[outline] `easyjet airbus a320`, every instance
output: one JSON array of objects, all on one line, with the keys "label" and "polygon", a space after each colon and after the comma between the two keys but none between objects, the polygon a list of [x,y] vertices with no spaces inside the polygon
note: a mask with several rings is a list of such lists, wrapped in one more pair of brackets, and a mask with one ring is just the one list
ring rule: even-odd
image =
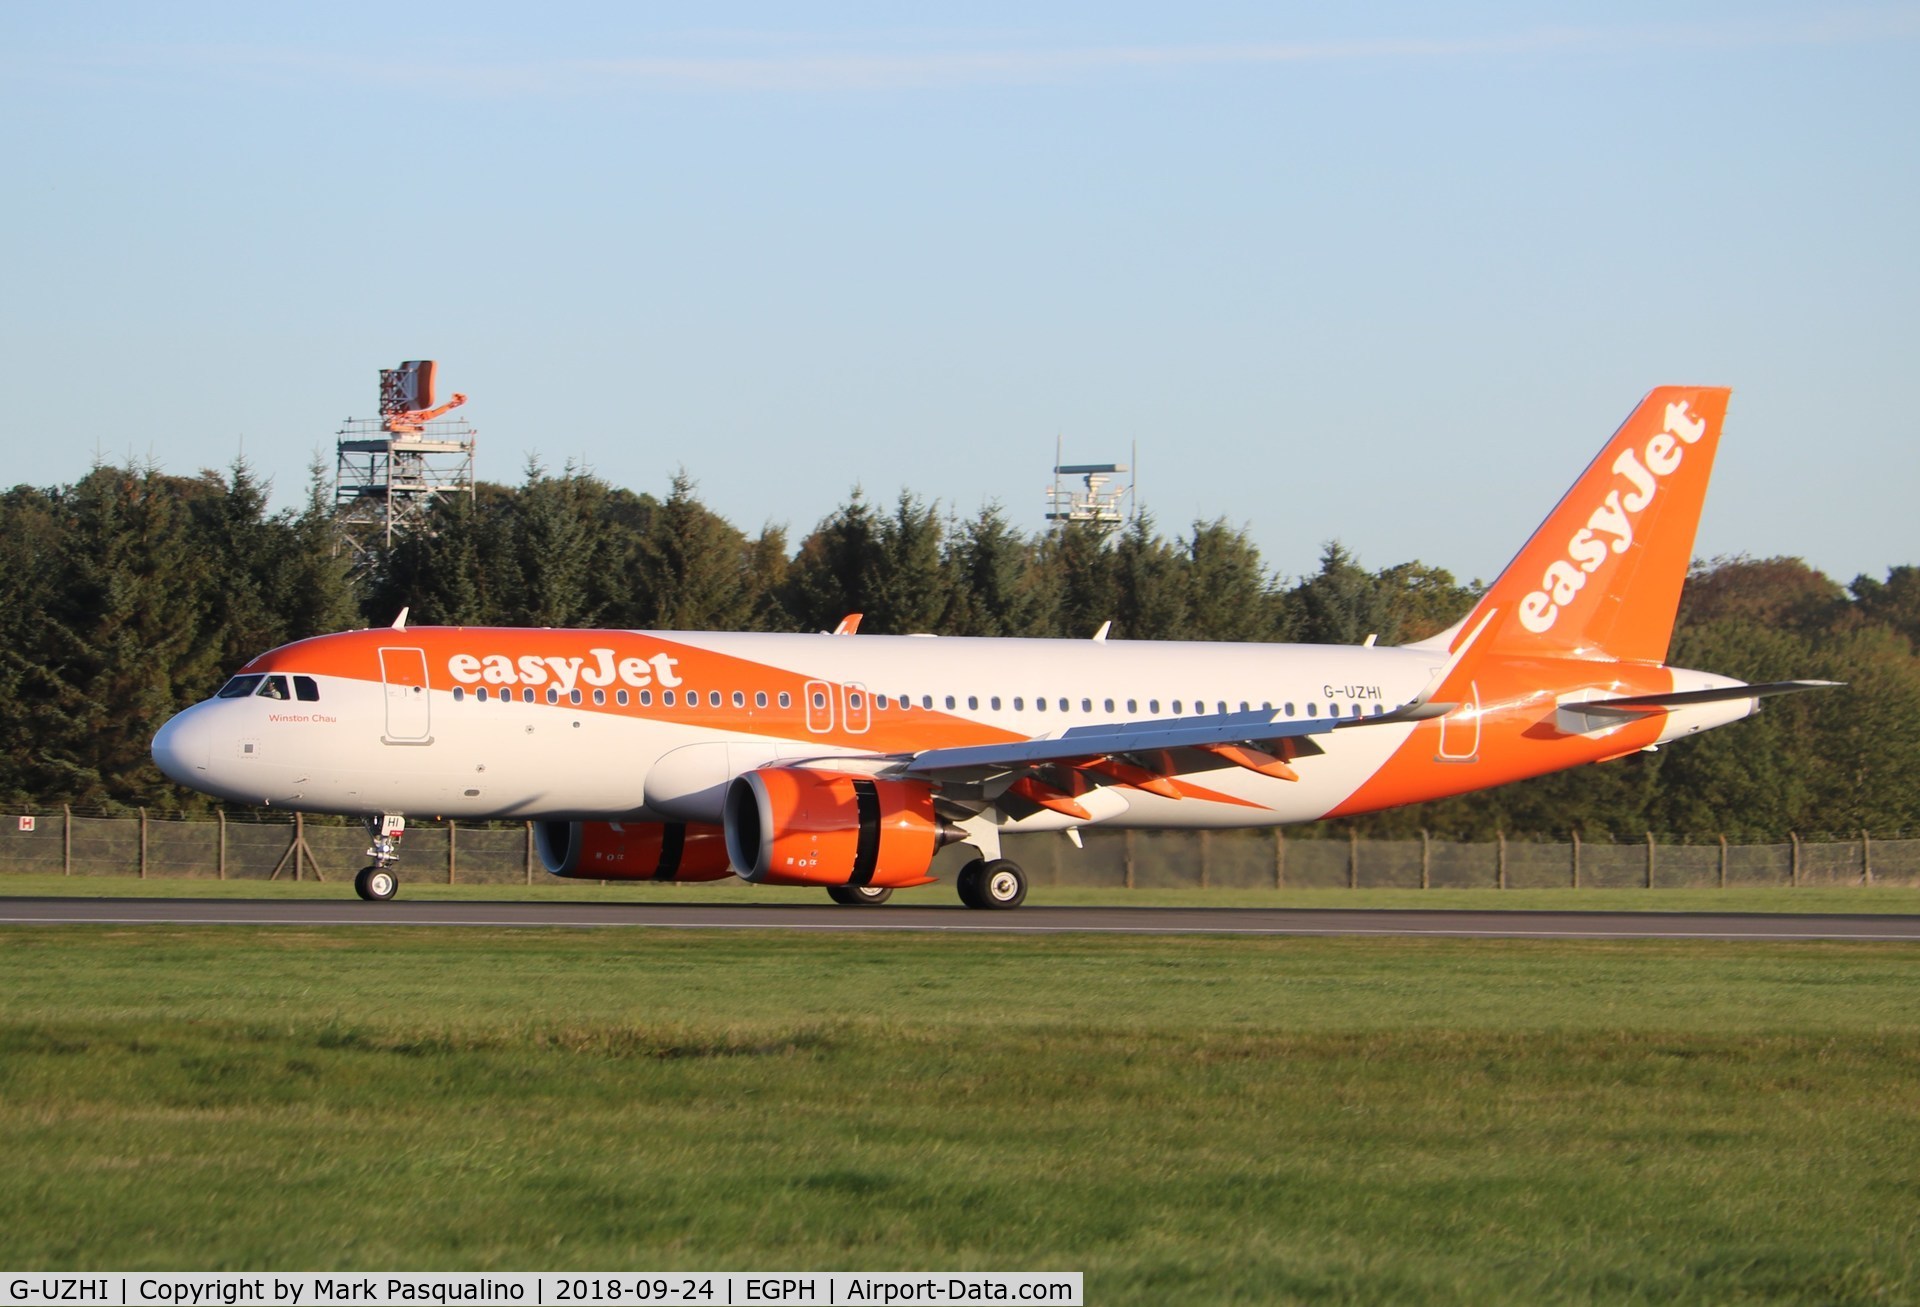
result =
[{"label": "easyjet airbus a320", "polygon": [[1725,388],[1657,388],[1638,406],[1467,617],[1447,633],[1402,647],[469,628],[383,628],[306,639],[255,657],[210,700],[175,715],[153,740],[155,761],[176,782],[228,800],[364,818],[374,859],[355,882],[363,898],[390,899],[404,813],[533,820],[544,866],[557,877],[821,885],[840,903],[880,903],[895,889],[928,884],[936,850],[958,840],[978,854],[957,875],[958,896],[971,908],[1014,908],[1027,894],[1024,872],[1000,854],[1003,833],[1108,827],[1231,828],[1302,822],[1429,800],[1644,750],[1751,715],[1763,696],[1824,682],[1747,683],[1663,663],[1727,404]]}]

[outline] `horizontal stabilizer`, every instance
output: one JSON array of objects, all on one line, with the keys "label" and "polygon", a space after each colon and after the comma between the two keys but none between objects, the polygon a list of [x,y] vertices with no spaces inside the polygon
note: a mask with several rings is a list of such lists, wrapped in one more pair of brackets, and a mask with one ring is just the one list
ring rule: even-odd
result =
[{"label": "horizontal stabilizer", "polygon": [[1797,680],[1727,686],[1696,690],[1588,701],[1573,705],[1580,713],[1627,718],[1640,716],[1647,713],[1708,703],[1760,698],[1780,694],[1841,686],[1845,683],[1819,680]]}]

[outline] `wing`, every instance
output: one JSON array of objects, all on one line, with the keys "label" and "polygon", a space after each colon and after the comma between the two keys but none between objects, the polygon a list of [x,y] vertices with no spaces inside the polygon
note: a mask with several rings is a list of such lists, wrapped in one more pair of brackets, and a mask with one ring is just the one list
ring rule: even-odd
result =
[{"label": "wing", "polygon": [[1079,726],[1052,737],[926,750],[905,762],[902,773],[953,786],[979,787],[980,796],[991,799],[1010,791],[1036,804],[1072,812],[1069,799],[1083,790],[1078,781],[1128,785],[1171,798],[1183,797],[1172,778],[1192,772],[1237,765],[1283,780],[1298,780],[1290,762],[1324,751],[1312,737],[1341,730],[1407,723],[1443,714],[1456,705],[1417,702],[1391,712],[1361,717],[1289,719],[1267,710]]}]

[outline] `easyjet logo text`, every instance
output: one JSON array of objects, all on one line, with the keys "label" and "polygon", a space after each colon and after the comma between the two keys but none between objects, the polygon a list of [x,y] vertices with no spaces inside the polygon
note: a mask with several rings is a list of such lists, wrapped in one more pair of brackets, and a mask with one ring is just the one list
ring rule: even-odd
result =
[{"label": "easyjet logo text", "polygon": [[585,656],[522,655],[516,658],[503,654],[454,654],[448,661],[448,671],[455,681],[463,684],[516,685],[535,687],[553,683],[563,692],[570,692],[581,684],[599,689],[618,683],[638,689],[654,685],[673,688],[683,683],[676,670],[678,660],[663,652],[648,657],[618,656],[614,649],[594,648]]},{"label": "easyjet logo text", "polygon": [[1706,432],[1706,420],[1692,417],[1685,401],[1666,406],[1664,429],[1650,438],[1641,450],[1626,448],[1616,459],[1611,469],[1621,481],[1592,511],[1585,525],[1568,540],[1564,556],[1547,565],[1539,588],[1525,595],[1518,604],[1519,621],[1526,630],[1538,634],[1552,629],[1562,609],[1580,593],[1589,578],[1611,555],[1624,553],[1634,542],[1634,523],[1655,498],[1660,482],[1680,467],[1686,447],[1697,443]]}]

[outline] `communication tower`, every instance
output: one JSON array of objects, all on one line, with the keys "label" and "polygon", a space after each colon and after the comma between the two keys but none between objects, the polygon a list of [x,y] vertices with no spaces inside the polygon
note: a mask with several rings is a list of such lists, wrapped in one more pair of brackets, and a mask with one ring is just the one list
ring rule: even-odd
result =
[{"label": "communication tower", "polygon": [[468,396],[455,392],[447,403],[434,406],[435,361],[417,359],[380,372],[380,417],[371,419],[347,419],[338,431],[334,520],[339,540],[353,552],[357,564],[369,563],[378,548],[390,547],[398,535],[421,524],[437,499],[452,495],[475,496],[474,457],[476,429],[463,419],[444,416],[465,403]]},{"label": "communication tower", "polygon": [[[1131,521],[1135,511],[1136,480],[1130,463],[1066,464],[1061,461],[1062,447],[1057,439],[1054,479],[1049,489],[1046,519],[1054,523],[1077,522],[1113,526]],[[1123,484],[1117,483],[1114,478],[1125,473],[1129,479]],[[1063,478],[1079,478],[1079,488]],[[1137,462],[1137,446],[1129,457]]]}]

